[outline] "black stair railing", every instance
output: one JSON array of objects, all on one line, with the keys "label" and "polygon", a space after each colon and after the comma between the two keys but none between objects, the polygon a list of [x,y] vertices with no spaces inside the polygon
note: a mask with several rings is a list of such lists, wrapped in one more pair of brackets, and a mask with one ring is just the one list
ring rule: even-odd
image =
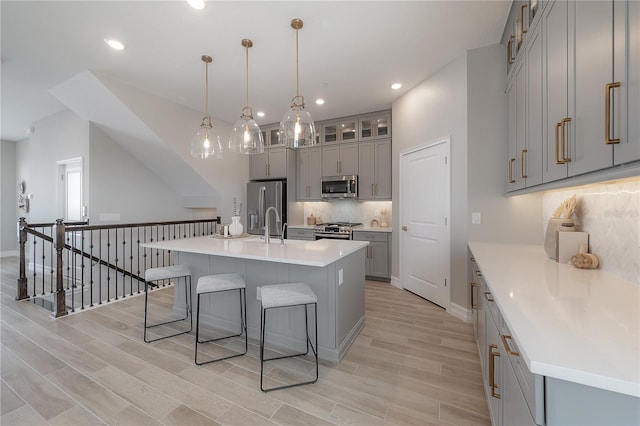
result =
[{"label": "black stair railing", "polygon": [[179,239],[214,234],[220,221],[219,217],[213,219],[105,225],[91,225],[87,222],[65,222],[59,218],[55,223],[28,224],[24,218],[20,218],[18,224],[19,260],[19,276],[17,280],[17,300],[29,299],[50,309],[53,317],[63,316],[78,309],[84,309],[143,292],[144,286],[143,271],[151,267],[173,265],[172,251],[144,248],[141,244],[154,241]]}]

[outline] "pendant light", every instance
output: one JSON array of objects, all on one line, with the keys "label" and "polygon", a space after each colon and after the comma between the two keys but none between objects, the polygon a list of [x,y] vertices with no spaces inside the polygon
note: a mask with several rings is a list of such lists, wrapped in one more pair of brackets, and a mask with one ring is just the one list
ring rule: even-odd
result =
[{"label": "pendant light", "polygon": [[249,78],[248,51],[253,45],[252,41],[248,39],[244,39],[240,42],[245,48],[246,80],[246,105],[242,110],[240,118],[234,125],[232,129],[229,141],[229,150],[235,152],[243,154],[260,154],[264,152],[264,137],[258,125],[253,117],[253,111],[249,104]]},{"label": "pendant light", "polygon": [[296,96],[292,98],[290,108],[285,114],[280,124],[280,135],[281,141],[291,148],[298,148],[304,146],[314,145],[316,142],[316,137],[315,126],[310,114],[304,110],[304,97],[299,94],[299,73],[298,32],[303,26],[303,21],[299,19],[292,19],[291,26],[296,32]]},{"label": "pendant light", "polygon": [[205,115],[198,131],[191,141],[191,147],[190,151],[192,156],[196,158],[205,159],[213,157],[222,158],[222,144],[220,138],[213,125],[208,109],[208,66],[212,61],[212,56],[204,55],[200,58],[205,64]]}]

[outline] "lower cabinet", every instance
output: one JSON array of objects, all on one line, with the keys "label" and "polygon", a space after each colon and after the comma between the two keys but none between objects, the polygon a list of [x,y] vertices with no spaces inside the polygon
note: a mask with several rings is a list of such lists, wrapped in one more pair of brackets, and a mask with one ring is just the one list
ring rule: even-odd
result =
[{"label": "lower cabinet", "polygon": [[287,239],[302,240],[315,241],[314,230],[310,228],[299,228],[291,227],[287,229]]},{"label": "lower cabinet", "polygon": [[369,241],[370,243],[366,251],[366,263],[365,272],[367,278],[386,281],[390,281],[390,261],[389,238],[392,233],[386,232],[364,231],[353,231],[353,239],[359,241]]},{"label": "lower cabinet", "polygon": [[[504,317],[494,300],[491,289],[472,256],[469,271],[469,277],[474,326],[481,360],[481,366],[485,391],[493,426],[565,425],[640,425],[640,399],[633,396],[533,373],[527,367],[517,338],[509,328],[508,318]],[[562,351],[562,348],[552,347],[547,350]],[[539,310],[544,311],[542,305]]]}]

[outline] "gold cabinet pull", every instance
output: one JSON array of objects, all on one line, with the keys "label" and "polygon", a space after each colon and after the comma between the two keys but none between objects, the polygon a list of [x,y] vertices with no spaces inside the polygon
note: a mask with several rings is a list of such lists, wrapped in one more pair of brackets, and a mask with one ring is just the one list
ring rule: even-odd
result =
[{"label": "gold cabinet pull", "polygon": [[524,34],[528,32],[528,29],[525,29],[524,24],[524,11],[528,6],[528,4],[523,4],[522,6],[521,4],[520,19],[520,24],[522,33]]},{"label": "gold cabinet pull", "polygon": [[516,160],[515,158],[511,158],[510,160],[509,158],[508,171],[508,182],[509,184],[517,182],[513,179],[513,164]]},{"label": "gold cabinet pull", "polygon": [[476,274],[479,278],[480,277],[482,276],[482,272],[480,270],[476,270]]},{"label": "gold cabinet pull", "polygon": [[475,282],[471,282],[471,308],[474,309],[478,309],[478,307],[475,301],[474,293],[475,293],[474,289],[477,287],[479,287],[479,284]]},{"label": "gold cabinet pull", "polygon": [[512,55],[513,45],[513,44],[515,37],[514,35],[510,35],[509,40],[507,46],[508,64],[512,64],[514,63],[514,59]]},{"label": "gold cabinet pull", "polygon": [[372,196],[375,195],[374,189],[374,185],[372,182],[371,187],[371,194]]},{"label": "gold cabinet pull", "polygon": [[529,177],[525,174],[525,157],[529,150],[525,149],[521,151],[521,176],[524,180],[525,179]]},{"label": "gold cabinet pull", "polygon": [[612,138],[610,137],[612,133],[611,128],[611,92],[613,88],[620,87],[620,82],[615,82],[606,84],[605,89],[605,144],[616,144],[620,143],[620,138]]},{"label": "gold cabinet pull", "polygon": [[499,352],[493,350],[498,348],[496,344],[489,344],[489,385],[491,389],[491,396],[497,399],[500,399],[500,395],[495,390],[500,388],[495,382],[495,358],[500,356]]},{"label": "gold cabinet pull", "polygon": [[489,292],[484,292],[485,298],[488,302],[494,302],[494,300],[491,296],[491,293]]},{"label": "gold cabinet pull", "polygon": [[562,127],[561,138],[561,150],[562,162],[565,163],[571,162],[571,158],[570,157],[566,157],[565,145],[566,123],[567,123],[571,122],[571,118],[566,117],[568,118],[563,118],[561,122]]},{"label": "gold cabinet pull", "polygon": [[559,129],[562,125],[562,123],[555,123],[555,154],[556,164],[564,164],[564,161],[560,158],[559,153]]},{"label": "gold cabinet pull", "polygon": [[511,340],[513,336],[500,334],[500,336],[506,351],[509,355],[518,356],[521,354],[517,351],[513,351],[510,347],[507,340]]}]

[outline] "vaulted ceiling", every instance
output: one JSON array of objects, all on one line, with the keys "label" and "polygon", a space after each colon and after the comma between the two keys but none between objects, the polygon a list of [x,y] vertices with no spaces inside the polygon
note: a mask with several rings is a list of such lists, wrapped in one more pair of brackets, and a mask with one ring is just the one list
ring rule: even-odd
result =
[{"label": "vaulted ceiling", "polygon": [[[250,103],[256,111],[265,111],[265,117],[257,120],[259,124],[279,122],[295,93],[295,31],[289,26],[292,18],[302,18],[305,27],[300,31],[300,90],[315,121],[389,108],[394,100],[466,50],[498,42],[511,1],[208,1],[204,10],[195,10],[184,1],[0,1],[1,36],[1,139],[20,140],[29,136],[26,131],[35,121],[66,108],[49,90],[87,69],[199,111],[204,111],[204,65],[199,58],[206,53],[214,58],[210,70],[210,112],[216,118],[232,123],[237,119],[245,102],[245,53],[240,40],[250,38],[255,44],[249,51]],[[118,38],[126,44],[126,50],[114,51],[103,42],[106,37]],[[401,90],[389,89],[392,82],[402,82]],[[324,105],[315,105],[314,100],[321,97],[327,101]]]}]

